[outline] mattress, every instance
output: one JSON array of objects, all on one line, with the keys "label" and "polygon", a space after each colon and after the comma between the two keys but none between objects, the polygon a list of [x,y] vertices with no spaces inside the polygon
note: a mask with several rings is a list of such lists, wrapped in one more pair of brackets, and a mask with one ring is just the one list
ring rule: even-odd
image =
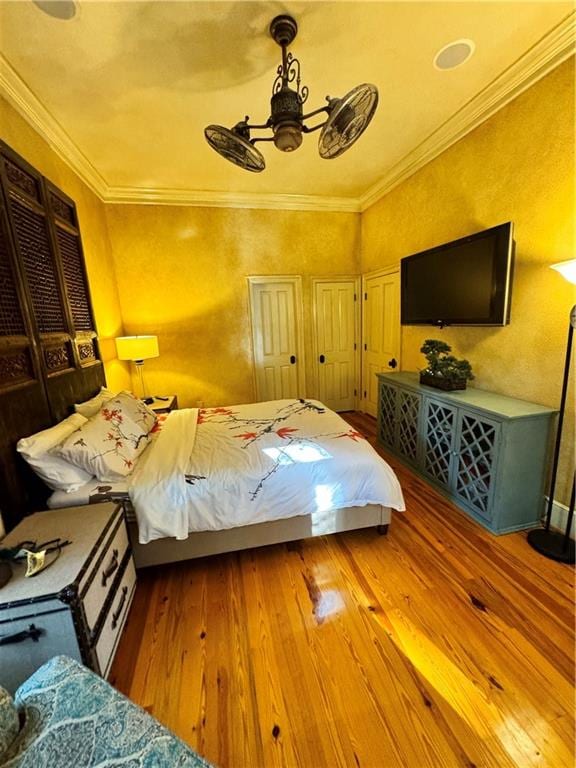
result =
[{"label": "mattress", "polygon": [[47,504],[50,509],[54,509],[80,506],[107,501],[116,501],[129,502],[128,483],[127,479],[115,482],[103,482],[94,478],[75,491],[67,492],[60,490],[54,491],[48,499]]}]

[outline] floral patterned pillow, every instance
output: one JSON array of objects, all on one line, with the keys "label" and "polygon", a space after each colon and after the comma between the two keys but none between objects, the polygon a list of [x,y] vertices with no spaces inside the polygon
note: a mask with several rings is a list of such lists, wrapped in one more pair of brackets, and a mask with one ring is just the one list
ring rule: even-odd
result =
[{"label": "floral patterned pillow", "polygon": [[131,473],[137,459],[151,439],[144,428],[132,420],[125,409],[114,398],[106,403],[95,416],[91,417],[83,426],[71,435],[54,451],[56,455],[87,471],[101,481],[114,481],[125,477]]},{"label": "floral patterned pillow", "polygon": [[145,403],[134,396],[131,392],[126,391],[122,391],[106,403],[106,407],[118,409],[140,427],[147,435],[153,428],[157,419],[156,415]]},{"label": "floral patterned pillow", "polygon": [[19,732],[19,720],[18,713],[13,700],[9,693],[0,686],[0,762],[3,755],[8,749],[18,734]]}]

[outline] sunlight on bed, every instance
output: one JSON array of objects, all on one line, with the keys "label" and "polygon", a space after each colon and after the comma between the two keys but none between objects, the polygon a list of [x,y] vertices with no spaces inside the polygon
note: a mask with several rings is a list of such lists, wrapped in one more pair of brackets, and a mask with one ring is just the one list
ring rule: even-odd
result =
[{"label": "sunlight on bed", "polygon": [[295,463],[308,463],[332,458],[331,454],[318,445],[302,443],[299,443],[294,445],[290,445],[283,448],[269,447],[271,448],[263,448],[263,452],[275,462],[284,465]]},{"label": "sunlight on bed", "polygon": [[311,514],[311,526],[312,535],[320,535],[334,531],[336,526],[337,509],[337,505],[335,497],[337,486],[332,484],[320,484],[315,486],[315,493],[316,511]]},{"label": "sunlight on bed", "polygon": [[333,509],[334,505],[333,497],[334,487],[333,485],[325,484],[315,486],[315,497],[317,508],[317,512],[325,512]]}]

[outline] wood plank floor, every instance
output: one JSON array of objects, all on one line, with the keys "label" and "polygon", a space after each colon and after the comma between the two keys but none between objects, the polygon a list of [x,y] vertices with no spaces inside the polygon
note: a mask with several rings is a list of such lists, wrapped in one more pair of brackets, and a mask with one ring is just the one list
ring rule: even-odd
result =
[{"label": "wood plank floor", "polygon": [[[111,675],[111,682],[217,766],[241,768],[265,766],[412,768],[472,766],[571,768],[574,764],[574,637],[573,568],[544,559],[528,547],[524,533],[495,537],[474,523],[407,469],[390,458],[404,490],[408,512],[394,515],[388,537],[366,530],[141,571],[135,600]],[[369,417],[349,413],[347,420],[374,440],[375,422]]]}]

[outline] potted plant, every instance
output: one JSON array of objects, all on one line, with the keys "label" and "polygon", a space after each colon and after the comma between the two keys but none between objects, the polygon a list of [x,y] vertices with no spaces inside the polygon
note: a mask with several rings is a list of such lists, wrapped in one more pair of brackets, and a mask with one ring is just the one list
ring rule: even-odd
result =
[{"label": "potted plant", "polygon": [[427,367],[420,372],[420,383],[426,385],[447,391],[462,390],[466,389],[466,382],[475,378],[468,360],[459,360],[450,354],[451,346],[441,340],[427,339],[420,350],[425,356],[427,361]]}]

